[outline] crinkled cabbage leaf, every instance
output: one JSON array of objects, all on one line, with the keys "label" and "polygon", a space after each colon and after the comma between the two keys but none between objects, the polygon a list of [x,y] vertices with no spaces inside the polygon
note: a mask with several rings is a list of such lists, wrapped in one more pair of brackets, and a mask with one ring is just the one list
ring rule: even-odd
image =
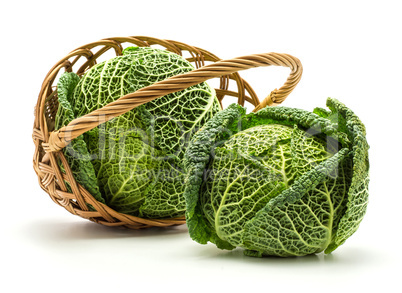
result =
[{"label": "crinkled cabbage leaf", "polygon": [[[178,92],[169,94],[147,103],[98,126],[75,139],[63,150],[77,181],[81,184],[96,198],[119,212],[149,218],[165,218],[184,215],[185,201],[183,196],[184,186],[183,159],[185,150],[193,134],[215,114],[220,110],[220,105],[212,88],[206,83],[201,83]],[[89,113],[110,103],[127,94],[167,78],[193,70],[192,64],[179,55],[163,50],[152,48],[129,47],[123,51],[123,55],[95,65],[80,78],[74,73],[64,73],[58,83],[58,94],[60,105],[56,120],[56,129],[66,125],[75,118]]]},{"label": "crinkled cabbage leaf", "polygon": [[365,136],[365,127],[353,112],[335,99],[328,99],[327,104],[330,110],[316,109],[313,113],[303,110],[284,107],[267,107],[255,113],[245,114],[245,109],[237,105],[232,105],[215,116],[194,136],[185,156],[185,164],[187,172],[185,192],[187,207],[186,217],[191,237],[199,243],[213,242],[221,249],[245,248],[245,254],[254,256],[271,255],[286,257],[333,251],[356,231],[366,211],[368,199],[369,166],[368,159],[368,146]]}]

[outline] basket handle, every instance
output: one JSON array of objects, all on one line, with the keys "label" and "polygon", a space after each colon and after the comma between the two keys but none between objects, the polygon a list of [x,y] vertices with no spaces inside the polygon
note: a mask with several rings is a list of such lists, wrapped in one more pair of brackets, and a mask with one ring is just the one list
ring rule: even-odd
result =
[{"label": "basket handle", "polygon": [[170,93],[177,92],[210,79],[227,75],[243,70],[263,66],[280,66],[289,67],[291,71],[290,75],[285,83],[282,87],[271,92],[253,111],[254,112],[266,106],[271,106],[279,104],[284,101],[296,86],[301,78],[302,72],[302,66],[300,62],[297,58],[287,54],[275,53],[264,53],[244,56],[228,60],[221,60],[186,73],[174,76],[140,89],[135,92],[125,95],[103,107],[81,117],[75,119],[65,126],[56,131],[51,132],[47,142],[43,142],[42,146],[46,152],[53,152],[58,151],[66,146],[75,138],[84,133],[113,118],[121,115],[141,105]]}]

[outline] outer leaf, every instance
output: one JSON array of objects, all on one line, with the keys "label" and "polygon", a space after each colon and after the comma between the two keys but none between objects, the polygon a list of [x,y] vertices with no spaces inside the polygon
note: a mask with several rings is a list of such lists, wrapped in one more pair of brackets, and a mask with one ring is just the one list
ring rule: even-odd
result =
[{"label": "outer leaf", "polygon": [[368,151],[369,147],[365,136],[366,132],[364,125],[356,115],[347,107],[335,99],[328,99],[327,104],[334,114],[338,114],[343,118],[340,120],[346,124],[339,127],[348,129],[349,138],[352,142],[352,152],[353,174],[347,200],[347,210],[341,219],[335,236],[331,244],[325,252],[330,253],[345,242],[358,228],[366,212],[368,202],[369,166]]},{"label": "outer leaf", "polygon": [[[75,179],[88,190],[95,199],[104,203],[104,200],[101,195],[93,166],[91,162],[92,157],[88,152],[87,146],[82,135],[75,139],[63,149],[66,159],[70,166]],[[59,106],[58,111],[56,116],[55,127],[57,129],[68,124],[70,122],[75,119],[75,115],[70,104],[75,86],[79,83],[79,77],[74,73],[64,73],[59,79],[57,87]]]},{"label": "outer leaf", "polygon": [[259,255],[297,256],[315,253],[319,252],[325,249],[331,239],[332,225],[335,211],[331,194],[328,190],[335,189],[343,185],[343,176],[339,177],[334,175],[343,160],[348,153],[348,149],[342,149],[341,151],[329,159],[323,162],[301,176],[290,188],[283,191],[280,195],[273,199],[262,209],[256,213],[255,217],[245,225],[243,238],[244,246],[249,249],[257,251]]},{"label": "outer leaf", "polygon": [[209,166],[210,170],[204,182],[204,187],[200,195],[200,205],[207,220],[216,233],[219,238],[228,242],[234,246],[242,246],[242,236],[244,224],[254,216],[256,212],[262,208],[272,198],[276,196],[283,190],[285,185],[282,181],[282,177],[278,177],[276,173],[266,167],[257,161],[251,160],[237,152],[223,148],[215,148],[216,155],[212,162]]},{"label": "outer leaf", "polygon": [[61,76],[58,82],[57,86],[57,90],[59,106],[55,121],[55,129],[58,129],[66,125],[70,122],[75,119],[74,113],[71,107],[71,99],[75,88],[79,81],[79,77],[74,73],[65,72]]},{"label": "outer leaf", "polygon": [[235,248],[228,243],[220,241],[214,230],[210,228],[205,218],[203,217],[201,209],[198,205],[199,203],[199,193],[203,179],[204,171],[210,159],[211,150],[218,143],[218,139],[228,131],[227,127],[235,121],[245,114],[245,109],[233,103],[224,111],[218,113],[202,127],[202,129],[194,135],[191,143],[187,149],[185,154],[184,163],[186,174],[185,187],[184,194],[186,202],[186,218],[191,238],[201,244],[205,244],[209,241],[216,243],[219,247],[229,249]]},{"label": "outer leaf", "polygon": [[317,107],[313,110],[313,114],[314,113],[321,117],[326,118],[331,114],[331,111],[329,111],[326,109],[319,107]]},{"label": "outer leaf", "polygon": [[312,134],[322,134],[340,142],[346,148],[350,142],[347,135],[339,129],[338,125],[330,120],[322,117],[314,113],[302,109],[283,107],[266,107],[257,112],[246,115],[242,121],[242,130],[258,125],[272,124],[291,125],[297,125]]}]

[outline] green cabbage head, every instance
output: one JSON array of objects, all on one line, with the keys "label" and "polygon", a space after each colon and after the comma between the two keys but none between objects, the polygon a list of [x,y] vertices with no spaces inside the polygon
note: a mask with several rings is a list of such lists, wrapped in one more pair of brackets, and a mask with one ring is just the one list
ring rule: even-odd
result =
[{"label": "green cabbage head", "polygon": [[270,255],[285,257],[306,255],[322,252],[329,253],[334,250],[356,231],[366,211],[368,199],[369,165],[365,127],[356,115],[343,104],[334,99],[328,99],[327,104],[330,110],[318,108],[313,112],[285,107],[267,107],[255,113],[245,114],[245,109],[234,104],[217,114],[194,136],[185,156],[185,164],[187,172],[185,192],[187,207],[186,217],[191,237],[202,245],[210,241],[223,249],[244,248],[247,255],[255,256]]},{"label": "green cabbage head", "polygon": [[[75,178],[83,186],[99,201],[104,203],[119,212],[147,218],[168,218],[184,215],[185,207],[183,180],[184,182],[183,163],[184,151],[193,134],[215,114],[221,109],[213,89],[204,82],[181,91],[164,96],[138,107],[99,126],[75,139],[63,150]],[[57,89],[59,105],[55,123],[56,130],[75,119],[89,113],[110,103],[122,96],[167,78],[194,70],[193,66],[184,58],[168,51],[152,48],[129,47],[123,51],[123,55],[95,65],[80,77],[73,73],[64,73],[59,79]]]}]

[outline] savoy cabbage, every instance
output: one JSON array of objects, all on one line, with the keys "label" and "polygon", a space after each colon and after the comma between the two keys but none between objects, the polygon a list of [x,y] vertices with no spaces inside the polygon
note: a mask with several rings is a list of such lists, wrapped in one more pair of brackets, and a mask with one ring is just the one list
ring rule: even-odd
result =
[{"label": "savoy cabbage", "polygon": [[[149,218],[164,218],[184,215],[185,203],[183,195],[184,187],[183,159],[185,149],[193,134],[221,108],[213,89],[205,82],[178,92],[169,94],[147,103],[109,121],[104,123],[73,140],[64,150],[69,165],[77,182],[83,185],[97,200],[106,204],[119,212]],[[188,61],[179,55],[163,50],[146,47],[129,47],[123,51],[123,55],[92,66],[81,78],[74,73],[64,73],[59,80],[57,89],[59,102],[59,107],[56,117],[56,129],[68,124],[75,118],[82,116],[102,107],[124,95],[175,75],[182,74],[195,69]]]},{"label": "savoy cabbage", "polygon": [[234,104],[217,114],[194,136],[185,156],[185,166],[187,170],[185,197],[187,205],[186,217],[190,235],[197,242],[205,244],[209,241],[224,249],[243,247],[247,255],[299,256],[321,252],[329,253],[334,250],[356,231],[366,211],[368,199],[369,165],[365,127],[356,115],[343,104],[334,99],[328,99],[327,104],[330,110],[316,108],[313,113],[303,110],[284,107],[267,107],[255,113],[245,114],[245,109]]}]

